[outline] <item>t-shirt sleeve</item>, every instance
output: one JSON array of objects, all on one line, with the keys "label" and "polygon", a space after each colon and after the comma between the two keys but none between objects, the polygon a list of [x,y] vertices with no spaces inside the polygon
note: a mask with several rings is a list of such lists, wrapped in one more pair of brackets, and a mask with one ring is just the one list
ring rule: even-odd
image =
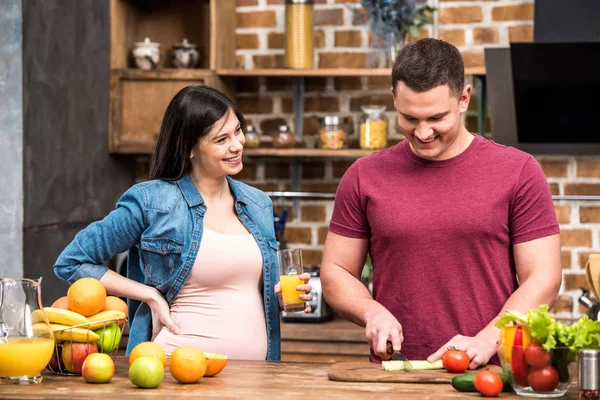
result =
[{"label": "t-shirt sleeve", "polygon": [[552,235],[561,232],[558,223],[551,194],[547,180],[542,170],[533,157],[530,157],[524,165],[515,191],[515,195],[510,220],[510,225],[511,237],[513,244],[525,242]]},{"label": "t-shirt sleeve", "polygon": [[354,238],[370,238],[370,231],[365,206],[366,200],[361,197],[361,192],[358,162],[355,162],[346,172],[342,178],[336,192],[333,212],[329,227],[331,232],[344,236]]}]

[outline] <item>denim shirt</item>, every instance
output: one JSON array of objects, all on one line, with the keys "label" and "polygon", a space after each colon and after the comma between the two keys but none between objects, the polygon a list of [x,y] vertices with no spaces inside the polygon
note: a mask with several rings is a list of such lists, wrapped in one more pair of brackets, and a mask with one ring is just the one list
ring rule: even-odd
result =
[{"label": "denim shirt", "polygon": [[[102,262],[121,252],[128,251],[127,277],[143,284],[157,288],[170,306],[189,277],[201,244],[203,229],[203,220],[207,207],[190,176],[186,176],[176,181],[153,180],[134,185],[123,194],[115,209],[102,220],[93,223],[78,233],[57,259],[54,269],[56,275],[61,279],[72,283],[83,277],[101,278],[108,269]],[[278,280],[276,253],[278,246],[275,238],[272,200],[259,190],[234,180],[228,176],[227,179],[235,200],[235,208],[238,218],[253,236],[260,249],[263,261],[263,300],[268,341],[267,360],[280,360],[280,332],[278,299],[274,292],[274,286]],[[146,303],[128,299],[130,334],[127,347],[127,355],[138,343],[151,340],[152,328],[151,308]],[[243,321],[238,321],[243,332]]]}]

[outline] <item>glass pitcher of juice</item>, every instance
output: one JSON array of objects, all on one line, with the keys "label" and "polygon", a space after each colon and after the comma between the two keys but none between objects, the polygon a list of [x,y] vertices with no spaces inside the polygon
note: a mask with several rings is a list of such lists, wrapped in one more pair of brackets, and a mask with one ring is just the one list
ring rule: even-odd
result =
[{"label": "glass pitcher of juice", "polygon": [[42,380],[41,373],[52,357],[54,350],[54,339],[51,327],[44,312],[41,300],[41,278],[37,280],[18,278],[0,278],[0,380],[7,382],[22,384],[40,383]]}]

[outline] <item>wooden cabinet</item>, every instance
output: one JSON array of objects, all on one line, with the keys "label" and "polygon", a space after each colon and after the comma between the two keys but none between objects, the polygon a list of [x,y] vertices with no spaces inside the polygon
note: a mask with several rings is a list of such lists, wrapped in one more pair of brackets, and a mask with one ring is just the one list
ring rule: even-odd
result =
[{"label": "wooden cabinet", "polygon": [[[231,95],[231,87],[226,78],[221,79],[216,73],[217,68],[234,68],[235,39],[231,34],[235,29],[235,0],[110,0],[111,24],[110,50],[111,54],[109,128],[109,150],[114,153],[149,154],[153,152],[164,112],[172,97],[182,88],[189,85],[209,85]],[[157,69],[148,71],[132,68],[131,50],[136,42],[142,42],[147,36],[151,41],[160,43],[162,57]],[[171,49],[173,44],[181,43],[184,38],[198,46],[200,57],[198,69],[177,69],[171,67]]]},{"label": "wooden cabinet", "polygon": [[358,361],[368,361],[369,355],[369,346],[364,333],[364,329],[348,321],[337,318],[331,321],[319,323],[310,322],[300,323],[281,322],[281,339],[282,361],[323,362]]}]

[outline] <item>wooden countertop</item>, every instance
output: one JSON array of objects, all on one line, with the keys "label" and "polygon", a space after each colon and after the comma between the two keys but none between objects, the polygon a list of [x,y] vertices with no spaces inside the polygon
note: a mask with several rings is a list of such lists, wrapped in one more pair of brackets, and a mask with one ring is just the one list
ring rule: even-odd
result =
[{"label": "wooden countertop", "polygon": [[[448,384],[361,383],[329,381],[328,376],[331,364],[253,361],[230,361],[225,369],[218,376],[203,378],[199,383],[185,385],[177,383],[166,369],[164,380],[157,389],[140,389],[133,385],[127,377],[128,363],[125,357],[115,357],[116,373],[109,384],[86,384],[81,376],[61,376],[45,373],[43,382],[38,385],[0,385],[0,398],[5,399],[124,399],[141,398],[145,399],[204,398],[249,399],[342,399],[346,400],[359,399],[431,399],[482,398],[478,393],[461,393],[456,391]],[[565,399],[577,399],[577,385],[572,385]],[[514,399],[519,398],[515,393],[502,393],[499,398]]]}]

